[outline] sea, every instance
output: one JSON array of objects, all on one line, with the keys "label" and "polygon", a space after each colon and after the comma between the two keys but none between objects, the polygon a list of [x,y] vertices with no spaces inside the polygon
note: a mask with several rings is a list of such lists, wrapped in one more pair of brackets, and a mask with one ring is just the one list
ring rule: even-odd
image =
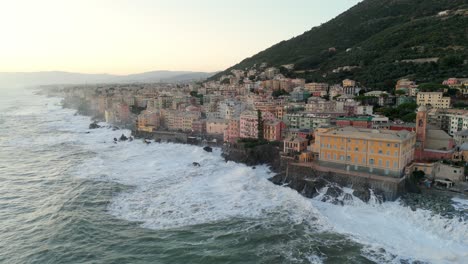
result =
[{"label": "sea", "polygon": [[[286,187],[273,185],[268,179],[274,175],[266,166],[250,167],[232,162],[225,162],[219,149],[209,153],[196,146],[167,143],[153,143],[148,145],[140,141],[114,143],[113,138],[131,134],[129,130],[114,130],[103,123],[104,128],[89,130],[90,117],[77,115],[75,110],[62,108],[61,99],[38,94],[36,89],[0,88],[0,263],[261,263],[468,263],[468,223],[462,218],[449,219],[425,210],[414,211],[395,202],[378,203],[375,198],[367,204],[356,198],[346,200],[344,206],[322,200],[325,189],[314,199],[305,198],[295,191]],[[454,198],[452,206],[461,211],[468,211],[468,201],[461,197]],[[202,167],[194,167],[191,162],[199,162]],[[345,193],[352,195],[353,189],[344,189]]]}]

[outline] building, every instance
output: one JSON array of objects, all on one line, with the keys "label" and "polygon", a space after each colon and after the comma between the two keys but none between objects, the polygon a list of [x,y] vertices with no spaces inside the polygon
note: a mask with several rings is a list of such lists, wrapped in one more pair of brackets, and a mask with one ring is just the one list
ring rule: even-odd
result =
[{"label": "building", "polygon": [[371,116],[364,116],[358,117],[360,116],[356,117],[340,117],[336,118],[336,125],[339,127],[346,127],[350,126],[360,128],[372,128],[373,123],[372,121],[373,117]]},{"label": "building", "polygon": [[406,92],[409,96],[415,96],[415,94],[412,94],[410,93],[414,93],[415,89],[417,89],[418,85],[413,81],[406,79],[400,79],[397,83],[395,87],[395,91],[402,90]]},{"label": "building", "polygon": [[137,131],[149,132],[153,132],[159,129],[160,125],[160,116],[158,112],[154,112],[150,110],[145,110],[138,115],[137,119],[137,123],[136,127]]},{"label": "building", "polygon": [[401,131],[379,130],[346,127],[344,128],[337,128],[325,129],[317,132],[314,147],[314,151],[318,157],[319,163],[323,166],[327,166],[343,169],[386,176],[399,177],[403,176],[406,166],[412,162],[414,155],[414,148],[416,137],[414,132],[410,132],[405,130]]},{"label": "building", "polygon": [[417,95],[417,104],[420,106],[431,106],[432,108],[441,109],[445,109],[450,108],[451,101],[450,97],[443,97],[443,93],[441,92],[419,92]]},{"label": "building", "polygon": [[270,141],[281,141],[282,139],[282,134],[285,127],[285,124],[280,120],[268,120],[264,122],[264,139]]},{"label": "building", "polygon": [[371,105],[357,105],[354,110],[354,114],[359,116],[362,115],[373,115],[373,108],[375,108]]},{"label": "building", "polygon": [[329,86],[327,83],[309,83],[304,85],[305,89],[309,91],[310,92],[326,91],[325,92],[328,90]]},{"label": "building", "polygon": [[342,85],[344,87],[355,87],[356,85],[356,81],[348,79],[344,79],[346,80],[343,80]]},{"label": "building", "polygon": [[287,127],[291,129],[314,129],[316,128],[330,125],[331,121],[331,117],[332,116],[328,115],[301,113],[295,114],[286,114],[283,119]]},{"label": "building", "polygon": [[444,180],[448,179],[453,182],[457,183],[465,180],[464,172],[464,168],[462,167],[452,165],[441,162],[414,162],[409,169],[411,171],[422,171],[425,173],[425,177],[431,180]]},{"label": "building", "polygon": [[297,87],[293,89],[293,90],[290,94],[292,100],[296,102],[303,101],[304,101],[310,97],[310,92],[306,90],[302,87]]},{"label": "building", "polygon": [[418,161],[427,161],[436,160],[451,159],[455,150],[455,143],[452,137],[449,136],[445,131],[438,129],[433,129],[428,126],[428,114],[426,106],[419,106],[416,121],[416,136],[415,159]]},{"label": "building", "polygon": [[206,133],[210,135],[224,135],[225,130],[228,128],[228,120],[224,119],[212,119],[206,121]]},{"label": "building", "polygon": [[199,135],[202,135],[206,133],[206,120],[196,120],[192,122],[192,132]]},{"label": "building", "polygon": [[225,132],[224,136],[224,140],[225,142],[236,143],[237,141],[240,137],[240,119],[238,118],[233,118],[228,121],[228,127]]},{"label": "building", "polygon": [[468,143],[468,129],[466,129],[455,133],[454,136],[454,140],[456,145],[459,146],[464,145],[462,144]]},{"label": "building", "polygon": [[229,119],[239,117],[242,112],[246,109],[246,105],[244,102],[237,100],[228,99],[219,103],[218,106],[219,118],[224,119]]},{"label": "building", "polygon": [[242,138],[258,138],[258,113],[255,111],[245,111],[241,114],[240,119],[240,130],[239,137]]},{"label": "building", "polygon": [[313,113],[334,112],[338,109],[337,108],[336,101],[328,101],[322,98],[318,97],[310,97],[309,99],[308,97],[308,102],[305,106],[305,108],[306,112]]},{"label": "building", "polygon": [[284,145],[283,152],[286,153],[300,153],[307,150],[308,142],[308,140],[300,137],[293,137],[284,141]]}]

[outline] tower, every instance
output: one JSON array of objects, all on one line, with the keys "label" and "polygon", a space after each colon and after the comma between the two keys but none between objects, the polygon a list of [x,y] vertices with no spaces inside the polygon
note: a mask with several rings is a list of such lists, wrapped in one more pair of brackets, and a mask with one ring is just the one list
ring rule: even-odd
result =
[{"label": "tower", "polygon": [[426,140],[427,119],[427,108],[424,106],[420,106],[418,109],[416,120],[416,136],[417,146],[415,147],[419,148],[424,149],[424,143]]}]

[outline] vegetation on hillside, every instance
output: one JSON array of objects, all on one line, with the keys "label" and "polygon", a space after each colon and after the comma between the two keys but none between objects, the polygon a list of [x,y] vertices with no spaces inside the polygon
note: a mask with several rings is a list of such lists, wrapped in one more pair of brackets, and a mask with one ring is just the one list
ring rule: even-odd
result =
[{"label": "vegetation on hillside", "polygon": [[[365,0],[336,18],[297,37],[282,42],[243,61],[215,77],[228,73],[232,69],[247,69],[265,62],[270,66],[278,66],[295,63],[296,71],[281,71],[288,76],[306,78],[309,82],[314,81],[336,83],[346,78],[355,79],[366,87],[383,89],[392,87],[399,78],[406,77],[422,82],[441,82],[444,77],[468,77],[468,50],[466,46],[468,42],[467,26],[468,16],[452,14],[445,16],[436,16],[441,11],[468,8],[468,0]],[[343,66],[358,66],[350,71],[332,71]],[[414,59],[439,58],[431,62],[423,63]]]}]

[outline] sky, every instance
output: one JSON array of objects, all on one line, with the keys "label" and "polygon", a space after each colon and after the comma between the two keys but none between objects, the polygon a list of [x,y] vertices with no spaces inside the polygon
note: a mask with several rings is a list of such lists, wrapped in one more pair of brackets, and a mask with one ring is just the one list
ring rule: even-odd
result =
[{"label": "sky", "polygon": [[0,0],[0,72],[25,72],[58,70],[65,71],[87,73],[129,74],[157,70],[183,70],[212,72],[225,69],[283,40],[287,40],[329,20],[356,4],[361,0],[240,0],[234,1],[218,0]]}]

